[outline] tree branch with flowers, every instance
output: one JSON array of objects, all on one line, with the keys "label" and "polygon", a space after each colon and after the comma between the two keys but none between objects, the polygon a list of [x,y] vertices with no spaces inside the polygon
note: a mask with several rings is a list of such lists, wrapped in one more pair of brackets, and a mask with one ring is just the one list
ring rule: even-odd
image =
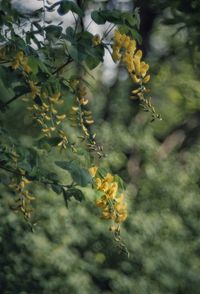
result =
[{"label": "tree branch with flowers", "polygon": [[[1,42],[0,51],[0,63],[1,83],[5,89],[9,89],[6,99],[1,97],[0,107],[2,123],[0,129],[1,138],[0,149],[0,167],[2,178],[1,183],[12,193],[16,195],[13,205],[14,210],[21,213],[32,228],[35,223],[32,204],[39,195],[33,196],[34,185],[41,185],[52,190],[59,195],[63,195],[66,206],[72,197],[81,202],[85,198],[82,187],[91,186],[95,193],[94,203],[101,211],[101,218],[111,222],[110,228],[121,250],[127,253],[127,249],[121,239],[120,232],[120,224],[126,220],[128,213],[123,181],[120,177],[102,169],[101,160],[105,155],[102,147],[92,130],[92,126],[95,122],[89,105],[88,92],[90,86],[85,79],[85,75],[92,75],[92,71],[104,61],[105,49],[111,54],[114,62],[120,62],[125,66],[133,83],[133,89],[130,96],[139,100],[143,108],[151,113],[152,119],[160,118],[151,102],[149,91],[146,86],[150,80],[149,65],[142,60],[142,52],[138,47],[137,42],[141,40],[138,33],[139,23],[139,15],[137,9],[129,13],[116,10],[100,10],[91,12],[91,21],[99,25],[109,22],[110,26],[102,35],[90,33],[84,24],[84,18],[87,7],[83,0],[75,2],[62,0],[50,5],[45,5],[40,9],[26,13],[22,13],[12,6],[11,1],[2,0],[0,4],[0,11],[2,16],[0,35]],[[28,146],[21,144],[19,139],[10,132],[5,119],[6,115],[16,103],[20,104],[19,116],[25,112],[32,121],[32,127],[34,131],[32,138],[32,145]],[[42,25],[41,20],[45,12],[51,13],[56,9],[60,17],[69,13],[76,14],[74,26],[68,26],[63,30],[62,24],[56,25],[45,20]],[[55,161],[53,162],[51,172],[44,164],[44,157],[48,158],[50,152],[54,154]],[[63,183],[58,174],[64,169],[72,180],[68,183]]]}]

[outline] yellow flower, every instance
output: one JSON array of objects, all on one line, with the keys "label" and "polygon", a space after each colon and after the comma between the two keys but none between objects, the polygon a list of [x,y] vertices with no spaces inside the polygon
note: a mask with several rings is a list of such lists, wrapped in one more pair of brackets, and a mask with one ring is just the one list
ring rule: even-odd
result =
[{"label": "yellow flower", "polygon": [[16,54],[15,59],[18,60],[20,62],[22,62],[24,58],[24,52],[21,50]]},{"label": "yellow flower", "polygon": [[[112,174],[108,173],[107,173],[105,177],[101,178],[99,177],[95,178],[96,185],[96,189],[104,193],[103,194],[100,198],[101,199],[96,200],[96,206],[102,209],[102,218],[105,219],[112,220],[117,224],[118,224],[124,221],[127,217],[127,211],[126,204],[124,200],[124,194],[119,195],[117,196],[118,187],[118,183],[114,181],[114,178]],[[98,167],[93,167],[89,169],[91,175],[94,177],[96,176],[97,168]]]},{"label": "yellow flower", "polygon": [[143,83],[145,83],[149,82],[150,78],[150,75],[148,75],[143,79]]},{"label": "yellow flower", "polygon": [[85,120],[86,124],[90,125],[94,123],[94,120],[92,119],[89,120],[87,119]]},{"label": "yellow flower", "polygon": [[101,208],[105,208],[107,205],[107,201],[105,197],[105,196],[101,197],[100,199],[96,200],[96,206]]},{"label": "yellow flower", "polygon": [[109,189],[109,185],[107,181],[105,179],[101,180],[100,178],[96,178],[96,184],[97,190],[99,190],[103,192],[105,192]]},{"label": "yellow flower", "polygon": [[143,54],[141,50],[137,50],[137,53],[136,51],[135,56],[139,58],[140,59],[141,59]]},{"label": "yellow flower", "polygon": [[113,48],[113,52],[112,55],[113,59],[115,62],[120,60],[122,56],[120,52],[120,48],[121,49],[118,45],[113,45],[112,48]]},{"label": "yellow flower", "polygon": [[131,41],[129,36],[125,36],[124,43],[123,42],[123,46],[126,50],[129,46],[130,44],[130,40]]},{"label": "yellow flower", "polygon": [[36,96],[40,94],[40,90],[39,89],[33,81],[29,81],[29,85],[31,90],[32,97],[35,98]]},{"label": "yellow flower", "polygon": [[89,101],[87,100],[89,99],[81,98],[80,100],[80,104],[83,105],[87,105]]},{"label": "yellow flower", "polygon": [[149,65],[144,62],[141,62],[140,66],[141,68],[141,74],[143,78],[146,74],[149,68]]},{"label": "yellow flower", "polygon": [[56,115],[56,118],[61,121],[65,119],[66,117],[66,115],[64,114],[62,115]]},{"label": "yellow flower", "polygon": [[134,71],[135,71],[135,66],[133,61],[133,57],[132,54],[128,53],[125,53],[123,60],[126,65],[129,72],[130,73]]},{"label": "yellow flower", "polygon": [[134,54],[134,53],[136,49],[136,41],[134,40],[130,40],[130,42],[127,48],[127,51],[132,54]]},{"label": "yellow flower", "polygon": [[131,75],[133,82],[138,83],[140,83],[140,78],[139,78],[134,74]]},{"label": "yellow flower", "polygon": [[97,46],[101,44],[101,40],[99,35],[97,34],[92,38],[92,42],[93,46]]},{"label": "yellow flower", "polygon": [[55,104],[59,104],[59,105],[63,103],[63,102],[64,101],[59,99],[61,95],[61,94],[62,93],[58,92],[54,94],[49,98],[52,103]]},{"label": "yellow flower", "polygon": [[107,192],[106,195],[108,199],[114,199],[116,195],[118,189],[118,185],[117,182],[113,182]]},{"label": "yellow flower", "polygon": [[96,166],[89,168],[89,172],[92,177],[95,177],[96,173],[97,173],[98,167]]},{"label": "yellow flower", "polygon": [[112,174],[108,173],[107,174],[105,178],[105,180],[111,183],[112,182],[114,178]]},{"label": "yellow flower", "polygon": [[28,58],[26,57],[25,56],[21,62],[22,66],[24,71],[28,74],[33,70],[31,68],[28,64]]},{"label": "yellow flower", "polygon": [[138,75],[139,77],[140,73],[140,58],[139,57],[135,55],[133,58],[133,62],[135,67],[135,71],[136,75]]},{"label": "yellow flower", "polygon": [[20,67],[20,62],[18,60],[14,60],[11,65],[12,69],[15,70]]},{"label": "yellow flower", "polygon": [[116,30],[115,29],[114,36],[114,40],[118,46],[121,46],[121,36],[122,36],[120,32]]},{"label": "yellow flower", "polygon": [[127,217],[127,209],[126,205],[124,201],[124,194],[121,194],[116,200],[115,208],[116,212],[116,218],[115,222],[118,223],[123,222]]}]

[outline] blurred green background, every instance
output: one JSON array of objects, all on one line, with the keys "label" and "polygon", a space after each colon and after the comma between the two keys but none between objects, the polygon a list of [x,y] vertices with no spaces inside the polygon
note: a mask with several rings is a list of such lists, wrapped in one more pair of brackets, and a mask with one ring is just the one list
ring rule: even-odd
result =
[{"label": "blurred green background", "polygon": [[[0,186],[1,205],[0,210],[1,223],[0,228],[0,293],[30,294],[35,293],[56,293],[91,294],[95,293],[116,294],[200,294],[200,131],[200,54],[199,50],[200,38],[199,28],[200,22],[200,1],[151,1],[137,1],[134,5],[140,7],[141,20],[142,48],[150,65],[151,77],[150,87],[155,107],[164,120],[151,123],[148,113],[143,112],[137,101],[130,100],[131,82],[123,68],[112,69],[111,62],[95,71],[96,81],[91,80],[93,97],[92,102],[93,113],[96,123],[95,129],[99,142],[104,145],[107,155],[102,164],[121,176],[127,182],[128,190],[127,202],[129,215],[122,227],[122,236],[130,252],[129,258],[119,254],[108,228],[107,222],[102,222],[93,201],[94,196],[91,191],[86,189],[86,201],[80,204],[74,200],[70,202],[69,210],[64,205],[62,197],[40,188],[36,189],[35,211],[38,222],[34,233],[30,232],[22,218],[9,208],[13,197]],[[15,109],[7,115],[17,115],[20,108],[17,103]],[[25,127],[30,122],[24,119],[23,123]],[[11,127],[16,123],[13,116]],[[110,1],[111,9],[114,4]]]}]

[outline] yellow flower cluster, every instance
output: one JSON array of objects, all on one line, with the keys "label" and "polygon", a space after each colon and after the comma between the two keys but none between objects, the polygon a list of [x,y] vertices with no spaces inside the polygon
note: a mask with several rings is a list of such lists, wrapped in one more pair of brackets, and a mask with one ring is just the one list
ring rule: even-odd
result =
[{"label": "yellow flower cluster", "polygon": [[72,106],[72,110],[75,115],[75,116],[72,117],[73,125],[71,126],[77,126],[77,122],[81,128],[83,132],[83,133],[87,138],[89,135],[89,133],[87,128],[86,125],[90,125],[94,123],[94,122],[91,111],[87,110],[84,109],[84,105],[85,107],[88,103],[88,99],[86,97],[87,94],[86,87],[85,87],[81,84],[79,80],[73,80],[71,83],[71,88],[72,86],[75,93],[74,101],[75,99],[75,105]]},{"label": "yellow flower cluster", "polygon": [[114,179],[113,174],[112,176],[109,172],[104,178],[96,176],[98,168],[97,167],[93,167],[89,169],[89,171],[91,175],[95,180],[95,185],[97,190],[102,192],[103,193],[101,197],[101,198],[96,201],[96,205],[103,210],[102,213],[102,218],[107,219],[113,220],[116,224],[119,224],[124,221],[127,217],[127,206],[124,200],[124,194],[118,194],[118,184]]},{"label": "yellow flower cluster", "polygon": [[29,85],[31,92],[31,94],[32,98],[36,98],[35,97],[40,95],[40,88],[36,85],[37,84],[32,81],[29,81]]},{"label": "yellow flower cluster", "polygon": [[91,133],[89,126],[93,124],[95,122],[94,121],[91,110],[85,109],[85,107],[88,103],[88,99],[86,97],[87,94],[86,87],[82,85],[81,81],[77,79],[72,81],[71,80],[70,85],[75,95],[74,98],[74,104],[72,107],[72,114],[70,120],[72,121],[71,126],[76,127],[80,127],[82,134],[83,135],[79,136],[86,144],[89,151],[94,152],[100,157],[104,156],[103,155],[102,151],[102,147],[97,144],[95,140],[96,135]]},{"label": "yellow flower cluster", "polygon": [[[42,129],[42,133],[47,137],[51,137],[52,133],[52,132],[57,131],[57,126],[66,118],[66,114],[59,115],[57,110],[55,109],[55,105],[60,105],[64,102],[60,98],[61,94],[60,93],[56,93],[49,97],[44,93],[40,95],[42,103],[41,105],[34,103],[32,107],[28,107],[28,110],[32,111],[34,119],[41,125]],[[67,139],[65,135],[64,135],[62,131],[58,131],[58,134],[61,139],[61,140],[58,144],[58,146],[65,147],[66,150],[66,148],[64,141],[66,144],[67,140]],[[32,90],[32,96],[34,96],[35,92],[36,92],[33,87]],[[36,93],[39,94],[41,93]]]},{"label": "yellow flower cluster", "polygon": [[11,65],[12,69],[16,70],[17,69],[21,67],[25,73],[29,74],[32,71],[31,68],[28,63],[28,56],[27,58],[22,50],[20,50],[16,55]]},{"label": "yellow flower cluster", "polygon": [[140,50],[136,50],[136,41],[131,39],[130,37],[124,34],[122,34],[118,31],[116,29],[114,36],[114,43],[112,47],[113,49],[112,57],[115,62],[118,61],[122,60],[126,66],[129,73],[134,83],[141,85],[147,83],[150,79],[150,75],[146,74],[148,70],[150,66],[143,61],[141,61],[142,57],[142,51]]},{"label": "yellow flower cluster", "polygon": [[94,47],[100,45],[102,42],[100,37],[97,33],[92,39],[92,44]]},{"label": "yellow flower cluster", "polygon": [[16,201],[17,203],[17,207],[14,208],[14,209],[23,213],[25,219],[30,219],[32,210],[29,207],[30,202],[34,200],[36,198],[34,197],[33,197],[27,189],[27,187],[31,182],[24,176],[23,175],[20,179],[20,180],[17,184],[16,182],[12,182],[9,184],[9,188],[13,189],[19,196]]}]

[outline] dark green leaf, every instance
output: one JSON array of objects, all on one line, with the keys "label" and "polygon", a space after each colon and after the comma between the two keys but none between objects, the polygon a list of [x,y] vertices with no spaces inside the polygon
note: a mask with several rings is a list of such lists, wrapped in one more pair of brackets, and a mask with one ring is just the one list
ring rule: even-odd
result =
[{"label": "dark green leaf", "polygon": [[9,179],[8,175],[2,174],[0,174],[0,183],[5,184],[3,185],[8,185],[10,183],[10,179]]},{"label": "dark green leaf", "polygon": [[88,184],[92,183],[92,178],[88,171],[84,168],[80,167],[77,163],[73,162],[61,161],[56,161],[55,164],[61,168],[65,170],[70,172],[71,175],[74,182],[79,185],[83,187],[87,186]]},{"label": "dark green leaf", "polygon": [[101,11],[94,11],[91,13],[91,17],[94,22],[98,24],[105,24],[106,20],[102,14]]},{"label": "dark green leaf", "polygon": [[45,29],[47,36],[47,38],[51,40],[52,39],[54,38],[57,39],[61,36],[62,32],[62,27],[60,26],[50,25],[45,28]]},{"label": "dark green leaf", "polygon": [[61,194],[63,191],[62,187],[56,184],[52,184],[51,187],[54,192],[58,194]]},{"label": "dark green leaf", "polygon": [[100,62],[99,58],[98,57],[88,56],[87,55],[86,62],[86,63],[89,69],[91,70],[95,68]]},{"label": "dark green leaf", "polygon": [[75,188],[71,188],[67,190],[64,190],[63,188],[63,194],[66,206],[68,209],[68,201],[70,201],[70,198],[73,197],[78,201],[81,202],[85,199],[83,198],[85,198],[83,192],[79,189]]},{"label": "dark green leaf", "polygon": [[58,9],[59,10],[57,10],[60,15],[64,15],[70,11],[71,11],[77,14],[78,15],[80,16],[78,17],[83,17],[84,15],[84,13],[79,6],[74,3],[75,2],[70,1],[62,0]]},{"label": "dark green leaf", "polygon": [[72,27],[70,25],[68,28],[67,26],[66,33],[66,39],[70,41],[71,43],[74,39],[74,31]]},{"label": "dark green leaf", "polygon": [[38,72],[38,61],[39,59],[33,56],[30,56],[28,59],[28,63],[31,68],[33,74],[36,75]]}]

